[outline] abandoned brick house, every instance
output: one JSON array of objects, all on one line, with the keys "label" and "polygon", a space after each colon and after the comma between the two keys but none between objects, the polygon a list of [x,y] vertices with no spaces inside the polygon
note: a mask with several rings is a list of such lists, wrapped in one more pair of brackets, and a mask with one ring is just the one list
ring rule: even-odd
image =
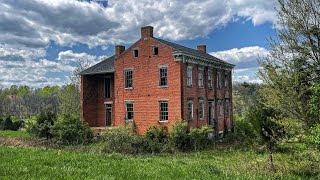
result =
[{"label": "abandoned brick house", "polygon": [[87,69],[81,72],[81,117],[92,127],[105,127],[112,126],[117,127],[133,121],[135,122],[137,132],[144,133],[146,129],[155,124],[166,125],[170,132],[171,125],[176,121],[186,120],[190,127],[200,127],[204,125],[214,128],[216,133],[220,135],[225,131],[230,130],[233,126],[232,103],[232,70],[235,66],[206,53],[206,45],[199,45],[196,50],[153,37],[153,26],[141,27],[141,38],[126,50],[124,46],[119,45],[115,47],[115,55],[110,57]]}]

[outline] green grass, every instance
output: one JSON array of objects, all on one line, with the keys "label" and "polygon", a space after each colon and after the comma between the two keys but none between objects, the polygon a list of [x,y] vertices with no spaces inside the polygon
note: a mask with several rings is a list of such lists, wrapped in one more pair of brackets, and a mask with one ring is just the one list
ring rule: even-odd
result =
[{"label": "green grass", "polygon": [[214,150],[192,153],[167,154],[134,156],[117,154],[108,154],[72,151],[57,150],[40,148],[21,148],[0,146],[0,179],[272,179],[276,178],[285,179],[302,179],[306,176],[298,176],[291,171],[295,164],[295,160],[291,155],[281,154],[275,154],[275,165],[278,170],[275,174],[269,170],[267,163],[267,154],[257,154],[253,152],[248,152],[236,150]]},{"label": "green grass", "polygon": [[28,133],[25,131],[19,131],[3,130],[5,131],[0,131],[0,138],[18,138],[25,139],[30,137]]}]

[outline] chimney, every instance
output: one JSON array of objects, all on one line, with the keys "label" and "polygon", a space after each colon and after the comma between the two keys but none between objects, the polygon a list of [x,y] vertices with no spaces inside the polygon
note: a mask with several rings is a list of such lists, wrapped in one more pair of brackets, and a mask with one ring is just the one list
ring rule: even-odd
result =
[{"label": "chimney", "polygon": [[153,37],[153,27],[151,26],[144,26],[146,27],[142,27],[141,30],[141,38],[144,38]]},{"label": "chimney", "polygon": [[118,58],[122,52],[123,53],[125,50],[125,46],[120,45],[116,45],[118,46],[115,46],[115,57]]},{"label": "chimney", "polygon": [[202,52],[206,53],[206,45],[198,45],[197,48],[197,50]]}]

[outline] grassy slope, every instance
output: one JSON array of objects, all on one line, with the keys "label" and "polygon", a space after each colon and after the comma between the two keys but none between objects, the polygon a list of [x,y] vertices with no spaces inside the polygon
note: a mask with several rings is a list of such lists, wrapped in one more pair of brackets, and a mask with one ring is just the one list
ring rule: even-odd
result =
[{"label": "grassy slope", "polygon": [[282,156],[276,157],[279,168],[282,168],[282,173],[272,174],[266,166],[267,155],[259,155],[252,152],[217,150],[195,153],[164,154],[158,155],[148,155],[134,156],[115,154],[110,154],[90,153],[30,148],[26,148],[8,147],[0,146],[0,179],[91,179],[215,179],[219,178],[226,179],[269,179],[274,177],[289,179],[298,179],[300,178],[286,172],[284,168],[288,166],[287,159]]},{"label": "grassy slope", "polygon": [[23,138],[28,138],[30,137],[28,133],[25,131],[16,131],[6,130],[4,131],[0,131],[0,138],[20,138],[25,139]]}]

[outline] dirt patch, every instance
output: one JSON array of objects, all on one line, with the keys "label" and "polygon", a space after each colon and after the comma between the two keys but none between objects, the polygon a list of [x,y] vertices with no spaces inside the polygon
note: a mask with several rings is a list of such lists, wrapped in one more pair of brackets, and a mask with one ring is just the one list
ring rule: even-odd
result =
[{"label": "dirt patch", "polygon": [[48,145],[48,141],[47,143],[46,141],[37,139],[38,140],[33,139],[29,139],[27,140],[19,138],[0,138],[0,145],[3,146],[7,146],[24,147],[44,147]]}]

